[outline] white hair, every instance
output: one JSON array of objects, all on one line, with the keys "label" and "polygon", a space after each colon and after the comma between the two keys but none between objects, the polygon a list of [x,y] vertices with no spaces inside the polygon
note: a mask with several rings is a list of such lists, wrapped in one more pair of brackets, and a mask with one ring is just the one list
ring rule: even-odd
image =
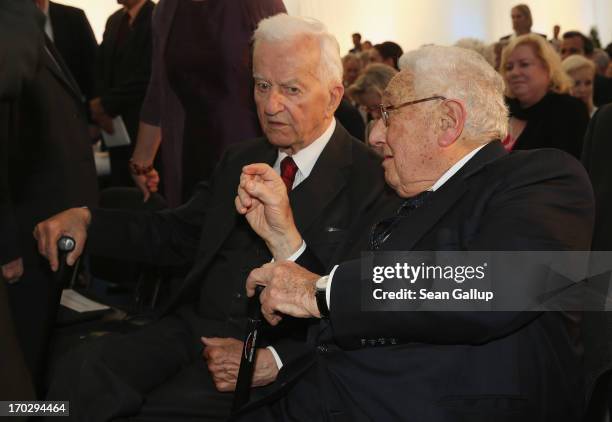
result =
[{"label": "white hair", "polygon": [[461,38],[455,42],[454,46],[467,49],[472,50],[478,53],[483,56],[488,63],[494,66],[495,60],[494,44],[486,44],[482,41],[475,38]]},{"label": "white hair", "polygon": [[508,113],[504,98],[504,82],[502,78],[488,62],[479,54],[473,51],[457,47],[435,46],[427,46],[404,54],[399,61],[400,70],[408,70],[413,73],[414,81],[413,89],[418,97],[440,95],[450,99],[462,100],[466,106],[467,116],[463,134],[465,138],[481,142],[485,142],[491,139],[502,139],[506,136],[508,127]]},{"label": "white hair", "polygon": [[305,37],[313,39],[319,42],[320,50],[320,59],[319,66],[321,78],[324,82],[342,84],[343,67],[340,56],[340,50],[339,45],[335,37],[329,32],[324,24],[316,19],[302,17],[292,16],[282,13],[267,18],[260,21],[253,35],[254,47],[261,41],[272,42],[280,42],[289,41],[301,37]]}]

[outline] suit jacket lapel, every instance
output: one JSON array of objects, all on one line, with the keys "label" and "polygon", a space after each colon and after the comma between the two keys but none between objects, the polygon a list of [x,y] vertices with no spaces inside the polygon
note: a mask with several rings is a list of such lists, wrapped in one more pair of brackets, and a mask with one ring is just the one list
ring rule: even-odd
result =
[{"label": "suit jacket lapel", "polygon": [[347,167],[352,163],[351,140],[349,135],[341,125],[337,123],[335,131],[321,154],[308,178],[291,192],[289,196],[296,225],[301,232],[305,233],[313,222],[342,189],[347,184]]},{"label": "suit jacket lapel", "polygon": [[409,216],[405,217],[397,228],[392,231],[388,241],[383,244],[383,248],[387,250],[399,249],[404,250],[412,250],[416,244],[464,194],[469,188],[468,179],[488,164],[506,154],[505,150],[499,141],[493,141],[483,148],[471,159],[437,191],[433,193],[427,203],[422,207],[412,212]]},{"label": "suit jacket lapel", "polygon": [[44,56],[44,65],[65,85],[66,85],[70,92],[81,102],[83,101],[83,96],[76,82],[73,78],[68,68],[65,64],[60,54],[55,47],[52,41],[45,35],[46,47],[47,52]]},{"label": "suit jacket lapel", "polygon": [[247,161],[234,163],[236,168],[227,172],[231,179],[224,182],[224,199],[212,207],[206,218],[206,223],[202,233],[206,233],[207,239],[204,241],[211,246],[206,249],[206,254],[198,258],[197,263],[198,268],[203,268],[207,266],[209,261],[219,249],[235,225],[238,218],[245,218],[237,213],[234,206],[234,200],[241,172],[241,168],[245,165],[253,163],[262,162],[267,163],[272,166],[277,156],[277,149],[270,144],[266,140],[262,140],[262,144],[260,148],[249,155]]}]

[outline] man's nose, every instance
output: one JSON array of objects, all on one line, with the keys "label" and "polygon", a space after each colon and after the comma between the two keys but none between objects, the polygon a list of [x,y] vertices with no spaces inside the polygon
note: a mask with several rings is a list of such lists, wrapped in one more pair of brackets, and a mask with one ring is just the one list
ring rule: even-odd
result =
[{"label": "man's nose", "polygon": [[369,135],[368,140],[369,145],[374,148],[379,148],[383,146],[386,142],[386,128],[382,120],[383,119],[378,119],[373,122]]},{"label": "man's nose", "polygon": [[265,113],[269,115],[275,115],[280,112],[284,109],[283,101],[283,97],[277,90],[273,89],[270,93],[267,99],[265,106]]}]

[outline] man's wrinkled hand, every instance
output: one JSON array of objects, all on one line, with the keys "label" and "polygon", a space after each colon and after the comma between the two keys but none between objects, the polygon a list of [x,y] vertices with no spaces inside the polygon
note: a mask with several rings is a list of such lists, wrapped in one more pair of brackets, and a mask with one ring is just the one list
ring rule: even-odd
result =
[{"label": "man's wrinkled hand", "polygon": [[244,167],[241,176],[235,203],[237,211],[244,215],[252,228],[266,243],[276,260],[284,260],[298,250],[302,243],[302,239],[295,225],[288,198],[286,186],[278,174],[268,164],[252,164]]},{"label": "man's wrinkled hand", "polygon": [[10,283],[14,283],[18,281],[22,277],[24,272],[23,261],[21,257],[1,266],[1,274],[3,279]]},{"label": "man's wrinkled hand", "polygon": [[87,235],[87,229],[91,220],[91,212],[86,208],[73,208],[55,215],[48,219],[36,225],[33,234],[38,243],[38,249],[40,254],[46,257],[49,261],[52,271],[57,271],[59,266],[57,242],[63,236],[68,236],[73,238],[75,242],[75,249],[67,255],[66,263],[72,267],[83,251]]},{"label": "man's wrinkled hand", "polygon": [[321,317],[315,299],[316,281],[321,277],[290,261],[283,261],[266,264],[252,271],[247,278],[246,288],[248,297],[253,297],[257,285],[266,286],[260,295],[262,314],[271,325],[276,325],[280,322],[283,314],[299,318]]},{"label": "man's wrinkled hand", "polygon": [[[219,391],[226,392],[235,391],[243,347],[243,342],[232,338],[208,338],[202,337],[201,341],[205,346],[203,354],[216,387]],[[256,353],[255,364],[252,383],[252,387],[264,386],[275,381],[279,371],[275,360],[270,350],[259,348]]]}]

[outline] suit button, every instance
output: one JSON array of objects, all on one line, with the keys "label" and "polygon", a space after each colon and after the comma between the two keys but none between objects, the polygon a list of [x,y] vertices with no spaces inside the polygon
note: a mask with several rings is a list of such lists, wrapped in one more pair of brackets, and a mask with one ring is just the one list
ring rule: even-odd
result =
[{"label": "suit button", "polygon": [[318,346],[317,347],[318,352],[323,354],[328,352],[328,348],[326,344],[322,344]]}]

